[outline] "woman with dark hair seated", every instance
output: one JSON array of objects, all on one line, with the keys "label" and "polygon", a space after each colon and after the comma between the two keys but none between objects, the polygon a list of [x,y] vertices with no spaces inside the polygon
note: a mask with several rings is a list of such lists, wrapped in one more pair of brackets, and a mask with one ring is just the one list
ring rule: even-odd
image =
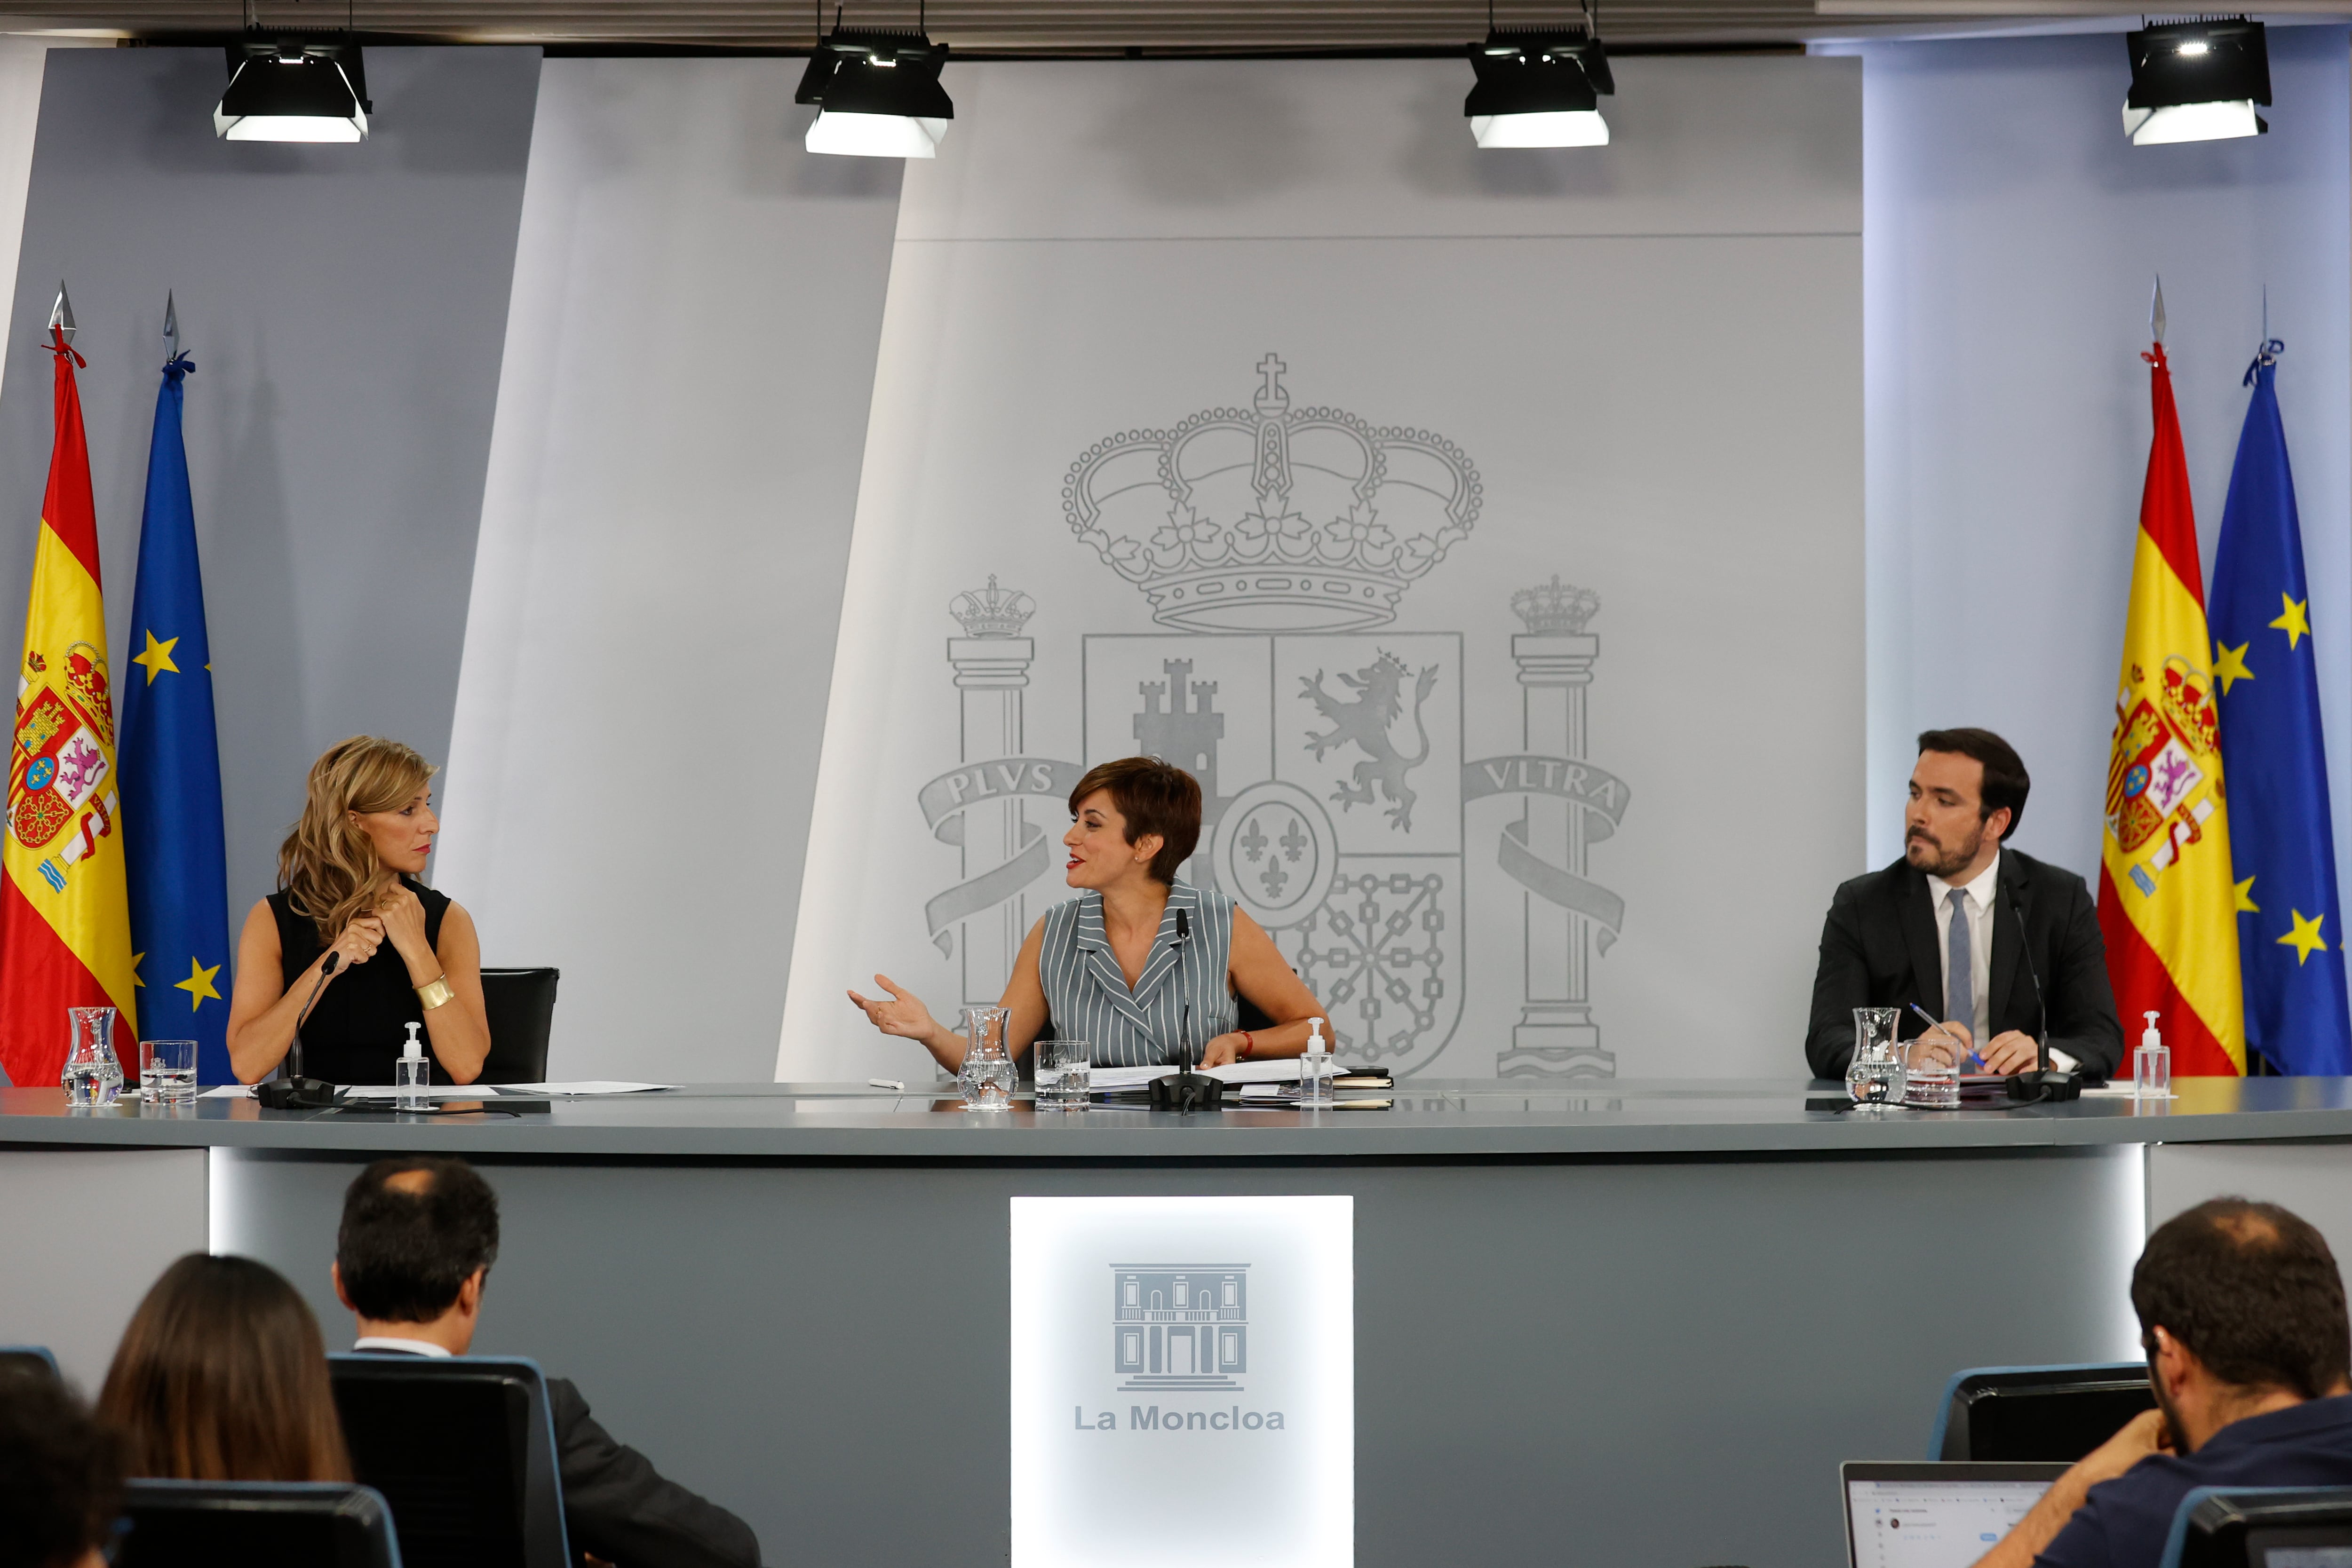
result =
[{"label": "woman with dark hair seated", "polygon": [[[1058,1038],[1088,1041],[1095,1065],[1141,1066],[1175,1063],[1188,1047],[1198,1047],[1201,1066],[1301,1054],[1321,1009],[1262,927],[1223,894],[1192,887],[1175,875],[1199,842],[1202,795],[1193,776],[1158,758],[1136,757],[1100,765],[1085,775],[1071,794],[1066,882],[1082,895],[1054,906],[1029,931],[1004,993],[1010,1052],[1018,1058],[1051,1023]],[[961,1067],[968,1042],[936,1021],[919,998],[877,974],[887,999],[847,994],[883,1033],[915,1040],[950,1071]],[[1262,1030],[1241,1029],[1237,998],[1245,998],[1273,1022]]]},{"label": "woman with dark hair seated", "polygon": [[99,1400],[100,1415],[125,1433],[131,1475],[204,1480],[350,1481],[352,1470],[332,1394],[320,1332],[309,1308],[284,1277],[262,1263],[240,1257],[190,1254],[172,1264],[142,1300],[118,1347]]}]

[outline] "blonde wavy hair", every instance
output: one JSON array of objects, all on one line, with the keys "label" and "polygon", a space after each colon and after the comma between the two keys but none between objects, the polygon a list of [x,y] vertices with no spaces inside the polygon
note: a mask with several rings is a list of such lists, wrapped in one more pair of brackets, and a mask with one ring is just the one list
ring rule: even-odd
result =
[{"label": "blonde wavy hair", "polygon": [[320,756],[310,771],[304,811],[279,848],[278,884],[288,893],[292,912],[314,922],[323,945],[331,942],[372,902],[382,869],[372,841],[351,819],[351,814],[394,810],[407,803],[439,769],[409,747],[387,738],[362,736],[341,741]]}]

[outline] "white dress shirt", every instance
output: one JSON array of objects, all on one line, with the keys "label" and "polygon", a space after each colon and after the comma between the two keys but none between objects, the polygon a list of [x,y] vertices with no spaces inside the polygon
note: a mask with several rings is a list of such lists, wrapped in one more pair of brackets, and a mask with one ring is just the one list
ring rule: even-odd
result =
[{"label": "white dress shirt", "polygon": [[452,1353],[445,1347],[435,1343],[401,1337],[372,1335],[356,1338],[353,1344],[354,1353],[384,1352],[414,1354],[439,1358],[452,1358]]}]

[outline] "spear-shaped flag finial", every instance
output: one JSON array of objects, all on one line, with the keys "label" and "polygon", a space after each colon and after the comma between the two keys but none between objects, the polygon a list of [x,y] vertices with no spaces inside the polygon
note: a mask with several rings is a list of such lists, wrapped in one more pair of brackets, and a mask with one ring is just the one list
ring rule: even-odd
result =
[{"label": "spear-shaped flag finial", "polygon": [[77,330],[69,298],[62,279],[47,324],[50,329],[61,329],[64,341],[70,343],[76,334]]},{"label": "spear-shaped flag finial", "polygon": [[175,300],[173,291],[167,289],[167,301],[163,333],[166,341],[167,360],[175,356],[180,349],[178,326],[176,321]]},{"label": "spear-shaped flag finial", "polygon": [[2163,342],[2166,330],[2166,316],[2159,274],[2155,278],[2150,312],[2150,329],[2153,341],[2160,346]]}]

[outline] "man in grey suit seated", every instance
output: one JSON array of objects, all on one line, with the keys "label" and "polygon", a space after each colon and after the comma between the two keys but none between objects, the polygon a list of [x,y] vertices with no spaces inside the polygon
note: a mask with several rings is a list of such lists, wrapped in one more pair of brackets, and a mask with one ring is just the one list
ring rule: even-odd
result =
[{"label": "man in grey suit seated", "polygon": [[[358,1319],[355,1351],[445,1357],[467,1354],[476,1332],[486,1281],[499,1248],[498,1198],[487,1182],[461,1158],[403,1155],[374,1162],[352,1182],[346,1195],[332,1274],[338,1296]],[[761,1557],[755,1535],[740,1520],[659,1475],[645,1456],[614,1439],[591,1416],[588,1406],[570,1380],[546,1379],[569,1538],[576,1554],[623,1568],[758,1568]]]}]

